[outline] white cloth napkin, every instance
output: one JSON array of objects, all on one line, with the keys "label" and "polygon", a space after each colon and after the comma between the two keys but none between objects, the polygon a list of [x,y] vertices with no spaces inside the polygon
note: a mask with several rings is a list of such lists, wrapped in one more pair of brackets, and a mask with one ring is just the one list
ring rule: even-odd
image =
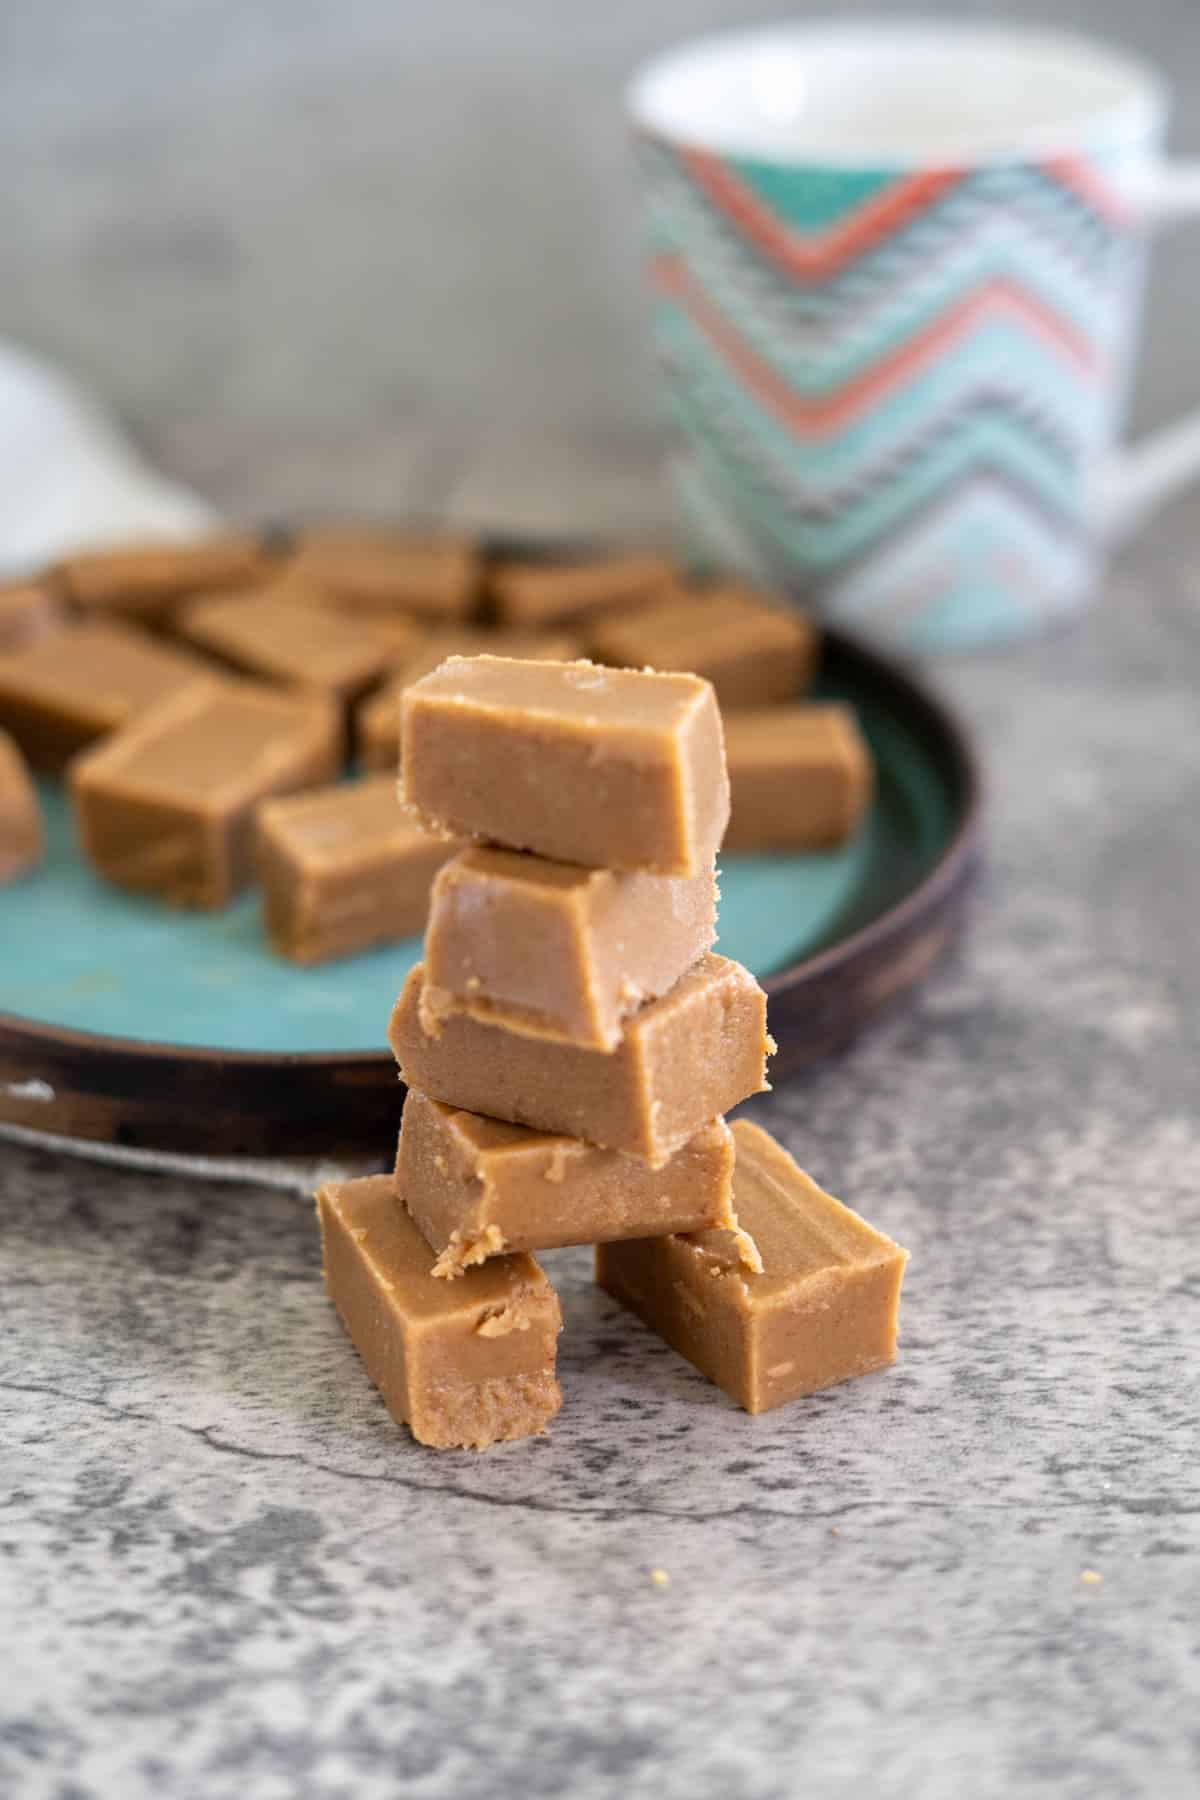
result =
[{"label": "white cloth napkin", "polygon": [[164,478],[147,465],[99,403],[66,374],[15,345],[0,343],[0,579],[16,579],[73,550],[138,539],[180,539],[212,527],[218,521],[214,509],[198,496]]}]

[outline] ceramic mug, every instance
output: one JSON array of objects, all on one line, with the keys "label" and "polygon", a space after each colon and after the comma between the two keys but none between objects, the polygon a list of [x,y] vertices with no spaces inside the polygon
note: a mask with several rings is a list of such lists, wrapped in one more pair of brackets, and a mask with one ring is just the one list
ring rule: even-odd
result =
[{"label": "ceramic mug", "polygon": [[832,620],[908,650],[923,651],[1014,636],[1070,613],[1086,598],[1101,547],[1136,526],[1151,506],[1200,471],[1200,415],[1123,452],[1116,448],[1138,318],[1147,228],[1165,216],[1200,210],[1200,167],[1164,163],[1165,86],[1152,69],[1091,40],[1021,27],[884,21],[785,25],[703,39],[652,61],[628,91],[647,203],[656,344],[665,375],[686,550],[695,560],[801,593]]}]

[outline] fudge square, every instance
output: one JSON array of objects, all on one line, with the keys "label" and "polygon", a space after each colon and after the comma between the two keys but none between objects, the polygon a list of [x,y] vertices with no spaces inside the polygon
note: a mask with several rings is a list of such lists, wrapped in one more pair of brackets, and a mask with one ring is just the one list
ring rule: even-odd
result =
[{"label": "fudge square", "polygon": [[798,850],[829,848],[845,842],[861,822],[871,796],[874,775],[870,753],[849,706],[834,703],[781,706],[733,713],[724,721],[731,792],[731,817],[723,848],[732,851],[783,849]]},{"label": "fudge square", "polygon": [[395,1183],[405,1206],[438,1259],[432,1273],[450,1278],[498,1253],[721,1227],[737,1229],[731,1201],[735,1144],[723,1119],[711,1120],[658,1171],[631,1156],[449,1107],[410,1087],[404,1105]]},{"label": "fudge square", "polygon": [[[399,761],[401,698],[404,689],[434,670],[450,656],[502,655],[527,660],[571,661],[580,655],[579,645],[563,631],[502,632],[493,628],[466,625],[430,631],[417,627],[421,639],[405,654],[388,656],[391,669],[386,685],[360,702],[354,717],[356,753],[361,766],[396,770]],[[371,630],[377,634],[396,622],[370,620]]]},{"label": "fudge square", "polygon": [[466,539],[350,525],[308,528],[300,535],[286,567],[289,572],[326,590],[339,607],[365,615],[406,611],[436,622],[471,616],[478,604],[482,574],[482,557],[478,547]]},{"label": "fudge square", "polygon": [[659,1169],[706,1123],[764,1087],[766,1057],[776,1048],[766,1033],[766,996],[751,974],[738,963],[707,953],[661,998],[648,1002],[627,1020],[618,1048],[609,1052],[514,1033],[497,1024],[456,1014],[444,1020],[437,1036],[425,1033],[419,1018],[424,971],[420,964],[410,972],[392,1013],[388,1037],[405,1082],[451,1106],[631,1153]]},{"label": "fudge square", "polygon": [[538,1264],[529,1255],[504,1255],[473,1269],[452,1283],[431,1275],[429,1247],[397,1199],[391,1176],[378,1176],[324,1186],[316,1195],[327,1292],[392,1416],[408,1425],[417,1441],[436,1448],[477,1448],[541,1432],[562,1404],[554,1367],[561,1314],[557,1297]]},{"label": "fudge square", "polygon": [[633,555],[581,562],[503,563],[492,572],[489,586],[499,620],[506,625],[525,626],[575,622],[617,608],[634,606],[669,587],[675,578],[675,567],[667,558],[651,554]]},{"label": "fudge square", "polygon": [[0,730],[0,886],[34,870],[41,862],[44,850],[44,835],[39,801],[24,761],[14,741]]},{"label": "fudge square", "polygon": [[330,782],[340,763],[340,716],[334,704],[320,696],[283,693],[251,684],[211,679],[164,703],[74,762],[68,777],[80,849],[97,873],[120,886],[158,896],[180,906],[214,909],[222,906],[246,884],[252,875],[254,811],[260,799]]},{"label": "fudge square", "polygon": [[444,864],[434,885],[426,941],[421,1020],[425,1030],[436,1035],[442,1019],[457,1012],[502,1024],[512,1030],[613,1051],[620,1041],[623,1020],[647,1000],[662,994],[712,945],[716,932],[716,883],[713,869],[693,878],[585,868],[509,851],[471,847]]},{"label": "fudge square", "polygon": [[17,651],[42,639],[61,626],[64,621],[63,605],[56,592],[41,583],[30,581],[0,585],[0,654]]},{"label": "fudge square", "polygon": [[74,754],[168,698],[211,678],[211,666],[185,648],[165,644],[123,624],[89,620],[56,631],[12,654],[0,656],[0,726],[8,729],[35,766],[51,770],[62,769]]},{"label": "fudge square", "polygon": [[251,594],[220,594],[189,602],[178,617],[178,629],[184,637],[243,672],[282,685],[326,692],[348,701],[356,698],[381,675],[387,664],[387,652],[370,630],[357,620],[312,603],[283,584]]},{"label": "fudge square", "polygon": [[597,1246],[596,1281],[745,1408],[756,1413],[890,1364],[895,1360],[900,1290],[908,1253],[818,1187],[767,1132],[745,1120],[732,1125],[735,1142],[734,1205],[740,1227],[755,1240],[764,1266],[760,1274],[746,1270],[733,1235],[725,1230]]},{"label": "fudge square", "polygon": [[407,802],[426,822],[463,836],[492,841],[556,860],[681,876],[701,875],[713,862],[728,820],[728,788],[720,717],[711,685],[691,675],[607,670],[587,662],[548,663],[483,656],[471,659],[452,658],[403,693],[401,779]]},{"label": "fudge square", "polygon": [[256,855],[266,932],[278,953],[303,965],[348,955],[423,931],[432,883],[437,870],[459,847],[456,840],[431,834],[408,818],[398,804],[393,777],[374,777],[360,782],[340,783],[260,804],[256,816]]},{"label": "fudge square", "polygon": [[184,598],[210,589],[248,586],[269,575],[273,563],[262,543],[252,535],[229,533],[183,543],[152,542],[82,553],[61,561],[51,574],[72,605],[83,613],[122,615],[161,624]]},{"label": "fudge square", "polygon": [[722,587],[673,593],[634,613],[601,620],[594,626],[587,648],[599,662],[626,667],[668,670],[684,667],[712,682],[722,710],[791,700],[813,681],[819,646],[818,632],[806,618],[741,587]]}]

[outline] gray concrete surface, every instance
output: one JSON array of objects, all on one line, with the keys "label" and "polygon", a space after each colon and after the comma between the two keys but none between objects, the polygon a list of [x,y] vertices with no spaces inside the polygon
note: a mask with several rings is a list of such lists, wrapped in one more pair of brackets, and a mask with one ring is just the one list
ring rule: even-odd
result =
[{"label": "gray concrete surface", "polygon": [[[742,1415],[592,1289],[582,1252],[550,1258],[566,1307],[563,1415],[547,1439],[480,1458],[420,1452],[390,1425],[322,1299],[309,1209],[284,1195],[104,1169],[0,1145],[0,1791],[25,1797],[274,1796],[696,1796],[1095,1800],[1194,1795],[1200,1779],[1200,537],[1195,502],[1178,504],[1118,563],[1092,616],[1073,633],[939,672],[978,734],[992,782],[990,866],[968,941],[916,1000],[837,1059],[755,1107],[818,1176],[911,1247],[903,1360],[894,1372],[757,1421]],[[393,504],[538,525],[624,528],[661,522],[612,96],[618,71],[647,45],[743,7],[470,8],[139,6],[10,7],[0,77],[0,140],[6,148],[0,325],[71,359],[111,394],[162,459],[238,510]],[[1139,413],[1152,421],[1200,390],[1198,242],[1180,237],[1158,266]],[[1173,63],[1191,100],[1178,141],[1200,142],[1194,6],[1054,9],[1102,23]]]}]

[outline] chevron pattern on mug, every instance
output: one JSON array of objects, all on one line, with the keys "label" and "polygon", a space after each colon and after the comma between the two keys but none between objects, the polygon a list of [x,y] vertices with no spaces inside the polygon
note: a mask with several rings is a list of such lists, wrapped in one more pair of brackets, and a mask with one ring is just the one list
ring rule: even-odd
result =
[{"label": "chevron pattern on mug", "polygon": [[1142,268],[1142,241],[1116,172],[1100,154],[961,168],[853,170],[773,164],[686,147],[643,133],[638,144],[648,202],[649,262],[658,353],[667,378],[669,416],[680,440],[689,516],[715,512],[709,541],[753,545],[754,575],[802,583],[827,615],[912,649],[996,638],[1072,608],[1091,573],[1088,476],[1114,442]]}]

